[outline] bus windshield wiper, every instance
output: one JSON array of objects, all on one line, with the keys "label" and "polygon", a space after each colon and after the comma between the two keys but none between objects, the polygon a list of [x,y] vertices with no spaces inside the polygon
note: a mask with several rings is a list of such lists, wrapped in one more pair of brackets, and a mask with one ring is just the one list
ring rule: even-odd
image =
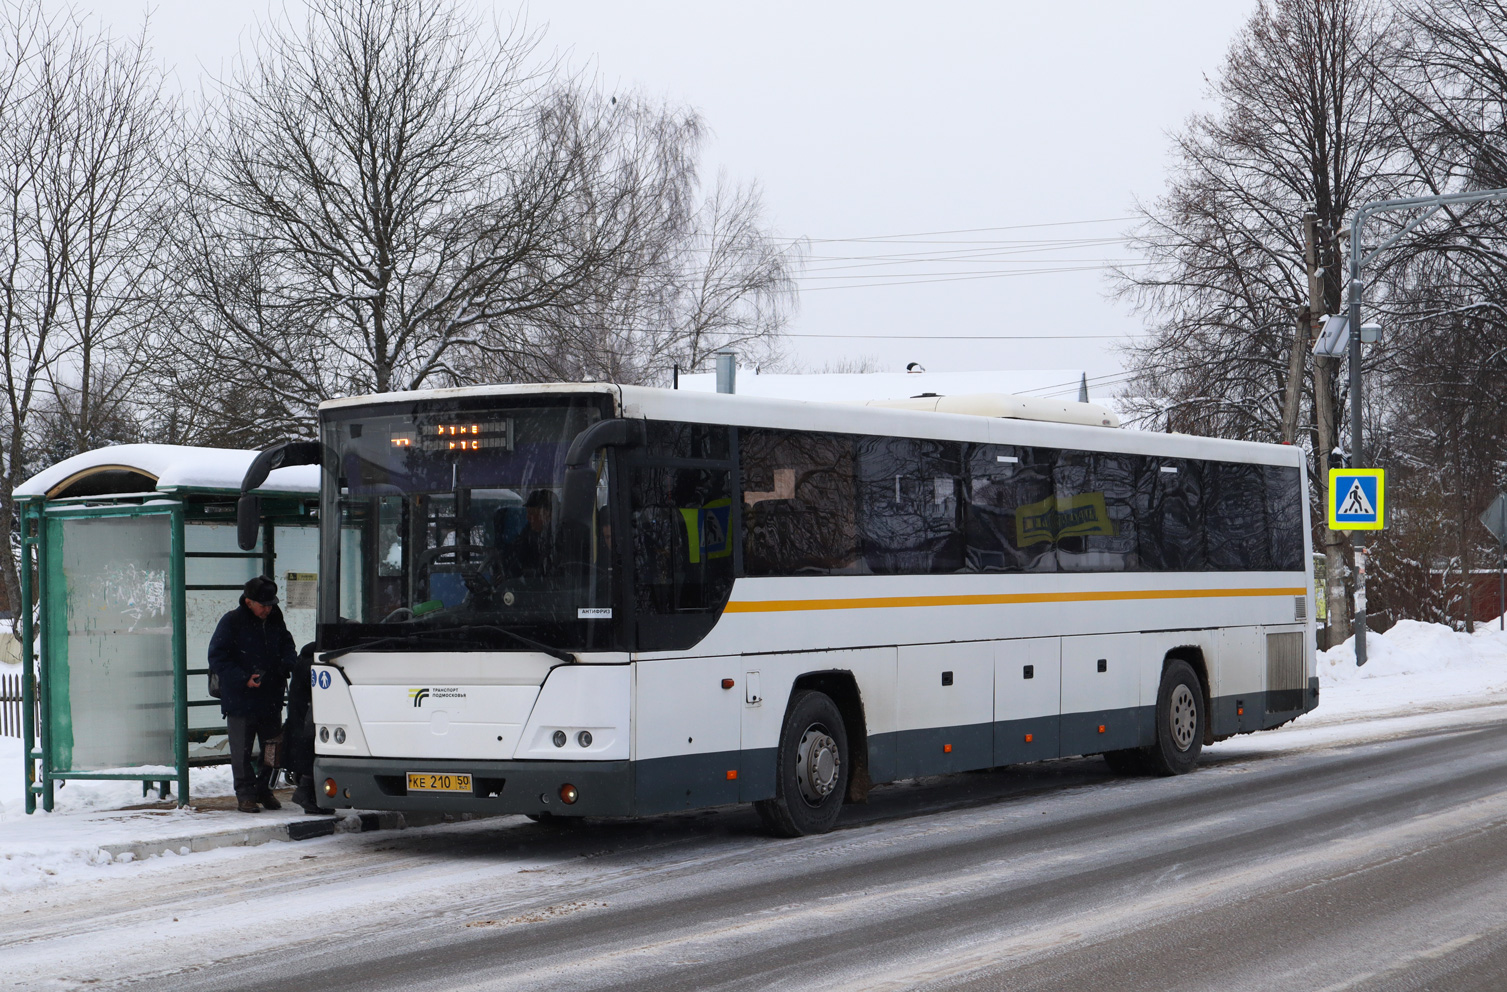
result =
[{"label": "bus windshield wiper", "polygon": [[415,635],[411,634],[402,635],[386,636],[370,640],[365,640],[326,652],[319,653],[319,658],[321,663],[330,661],[349,653],[378,646],[411,641]]},{"label": "bus windshield wiper", "polygon": [[489,624],[465,624],[451,627],[438,627],[420,634],[448,632],[466,633],[471,632],[488,632],[501,634],[528,648],[538,651],[564,662],[573,662],[577,659],[565,650],[553,647],[503,627]]},{"label": "bus windshield wiper", "polygon": [[526,636],[496,625],[469,624],[434,628],[401,635],[386,636],[349,645],[320,654],[321,661],[326,662],[350,653],[375,647],[401,643],[416,647],[418,641],[437,635],[452,634],[462,635],[457,639],[462,643],[481,643],[477,638],[464,636],[473,633],[496,633],[501,634],[524,646],[548,655],[563,662],[575,662],[575,657],[562,649],[549,646]]}]

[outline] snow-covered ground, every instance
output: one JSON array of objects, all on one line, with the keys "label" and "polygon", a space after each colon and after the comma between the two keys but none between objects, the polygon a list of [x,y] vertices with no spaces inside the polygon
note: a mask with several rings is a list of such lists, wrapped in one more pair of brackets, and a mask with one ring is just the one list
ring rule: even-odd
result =
[{"label": "snow-covered ground", "polygon": [[[1370,635],[1368,665],[1356,669],[1352,641],[1318,656],[1321,696],[1319,709],[1276,731],[1235,738],[1212,747],[1209,753],[1229,757],[1327,746],[1371,738],[1385,737],[1485,719],[1507,718],[1507,637],[1494,622],[1469,635],[1441,625],[1403,621],[1386,633]],[[57,791],[57,809],[51,814],[25,815],[20,740],[0,737],[0,893],[91,879],[120,868],[130,855],[111,856],[102,847],[225,832],[298,815],[296,809],[252,817],[230,811],[154,810],[122,811],[120,807],[142,803],[140,784],[74,781]],[[231,791],[228,767],[195,769],[190,789],[195,797],[225,795]],[[180,857],[234,857],[229,850],[193,854],[184,846]]]}]

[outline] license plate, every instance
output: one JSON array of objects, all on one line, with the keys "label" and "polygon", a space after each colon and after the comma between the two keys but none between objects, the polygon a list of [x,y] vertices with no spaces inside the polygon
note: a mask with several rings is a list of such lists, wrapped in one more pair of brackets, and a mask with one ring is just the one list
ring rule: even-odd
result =
[{"label": "license plate", "polygon": [[409,772],[407,776],[407,791],[460,792],[469,793],[473,791],[471,774],[453,773],[419,773]]}]

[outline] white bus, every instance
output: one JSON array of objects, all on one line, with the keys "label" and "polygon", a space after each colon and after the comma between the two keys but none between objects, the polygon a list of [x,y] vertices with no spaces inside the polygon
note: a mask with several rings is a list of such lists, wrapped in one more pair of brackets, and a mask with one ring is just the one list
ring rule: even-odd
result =
[{"label": "white bus", "polygon": [[774,833],[794,835],[830,830],[844,802],[864,802],[871,784],[1072,755],[1102,754],[1115,770],[1177,774],[1193,769],[1203,744],[1285,723],[1316,706],[1311,557],[1304,460],[1298,448],[1115,429],[1026,419],[1018,401],[919,401],[909,406],[975,409],[973,414],[773,400],[594,383],[436,390],[333,400],[320,407],[321,441],[263,453],[262,467],[304,459],[323,463],[317,664],[313,668],[318,780],[327,807],[571,816],[633,816],[751,801]]}]

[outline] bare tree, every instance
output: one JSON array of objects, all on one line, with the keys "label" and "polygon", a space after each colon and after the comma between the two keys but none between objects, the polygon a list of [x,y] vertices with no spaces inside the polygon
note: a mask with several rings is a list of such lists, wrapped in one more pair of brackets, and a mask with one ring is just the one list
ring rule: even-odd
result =
[{"label": "bare tree", "polygon": [[[159,201],[163,188],[159,145],[171,122],[143,37],[123,44],[93,32],[69,15],[49,15],[30,0],[0,5],[0,217],[6,236],[0,240],[0,359],[3,363],[3,471],[0,475],[0,525],[11,534],[15,518],[14,487],[41,465],[130,432],[130,387],[140,379],[159,294],[162,233]],[[11,605],[20,602],[14,547],[0,541],[0,574]]]},{"label": "bare tree", "polygon": [[[1292,348],[1312,318],[1300,218],[1310,206],[1318,214],[1322,296],[1327,312],[1338,312],[1342,297],[1340,228],[1354,206],[1408,189],[1411,177],[1398,167],[1392,120],[1381,97],[1391,54],[1388,13],[1372,0],[1274,0],[1260,5],[1233,42],[1212,92],[1219,109],[1193,117],[1175,140],[1176,163],[1167,194],[1143,213],[1134,246],[1153,265],[1118,273],[1119,291],[1153,322],[1152,335],[1128,354],[1134,376],[1123,392],[1142,424],[1166,429],[1270,441],[1279,440],[1287,381]],[[1322,493],[1327,453],[1335,445],[1343,395],[1332,360],[1313,362],[1307,440],[1316,455],[1311,473]],[[1318,536],[1327,558],[1331,620],[1346,628],[1345,541],[1321,527]]]},{"label": "bare tree", "polygon": [[[696,117],[595,98],[535,59],[535,37],[522,29],[491,35],[443,0],[314,0],[301,34],[284,25],[263,35],[254,54],[204,113],[204,147],[186,146],[182,171],[190,202],[178,270],[190,310],[181,359],[214,356],[214,378],[271,397],[260,408],[287,414],[280,431],[305,431],[314,404],[329,396],[453,384],[512,374],[637,376],[639,342],[617,349],[616,339],[641,334],[644,304],[674,260],[696,215],[694,161],[701,126]],[[705,298],[722,309],[698,318],[708,336],[736,326],[759,293],[747,290],[741,309],[721,305],[727,285],[710,283]],[[737,269],[705,265],[720,279]],[[747,212],[719,219],[744,224]]]}]

